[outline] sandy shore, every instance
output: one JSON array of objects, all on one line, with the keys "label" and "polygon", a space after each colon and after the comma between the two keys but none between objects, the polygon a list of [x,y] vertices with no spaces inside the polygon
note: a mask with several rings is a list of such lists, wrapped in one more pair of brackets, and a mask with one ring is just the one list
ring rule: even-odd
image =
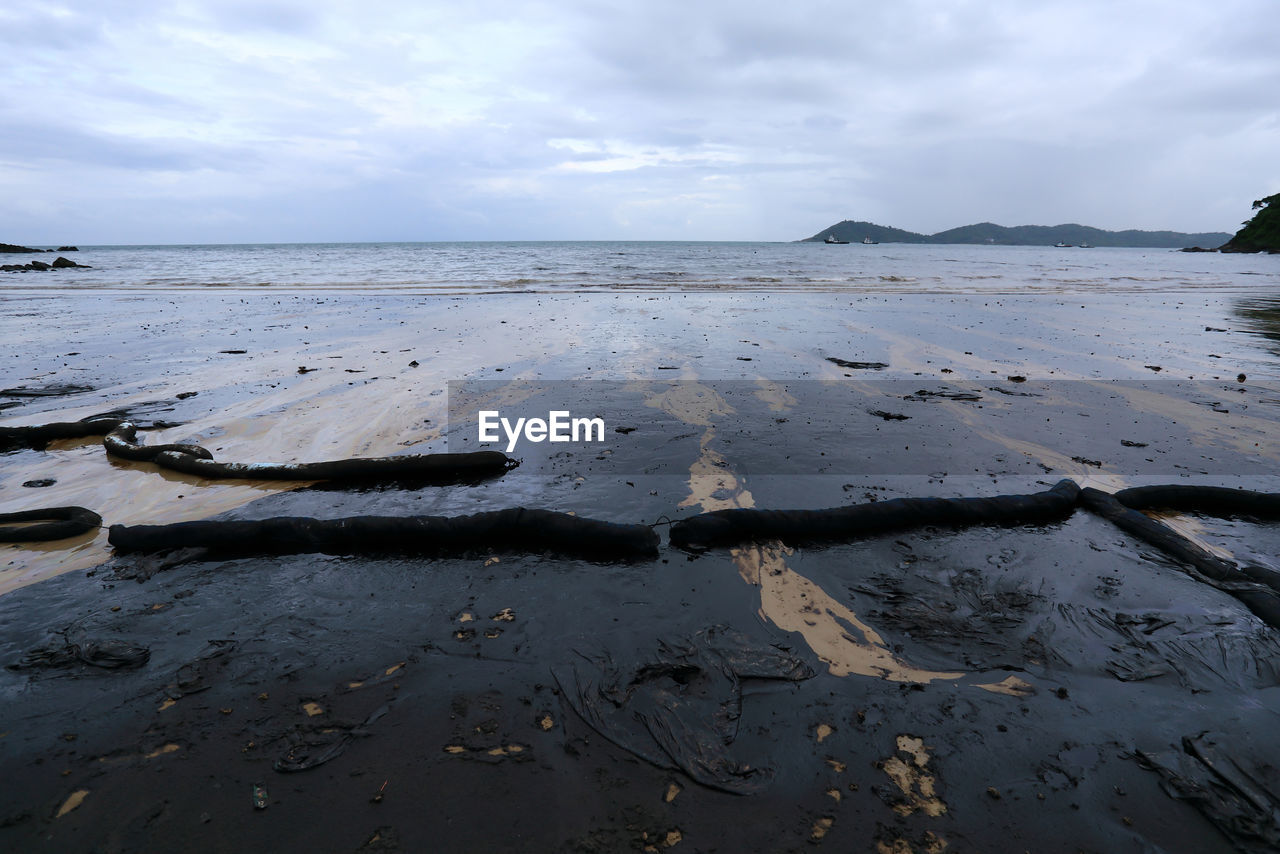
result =
[{"label": "sandy shore", "polygon": [[[664,546],[659,562],[614,567],[513,554],[425,560],[298,556],[184,564],[142,583],[116,580],[139,559],[113,556],[104,532],[70,543],[0,546],[0,657],[7,664],[60,637],[126,638],[151,650],[144,668],[5,671],[4,773],[24,786],[0,816],[0,837],[23,850],[306,850],[449,847],[491,850],[793,850],[818,842],[850,850],[1089,849],[1222,847],[1224,839],[1191,805],[1168,798],[1136,755],[1164,753],[1207,728],[1237,733],[1224,749],[1241,758],[1274,746],[1277,638],[1231,598],[1196,582],[1100,520],[1079,514],[1048,529],[923,531],[817,550],[760,546],[693,557]],[[456,410],[464,401],[530,414],[560,407],[606,418],[608,440],[595,446],[522,445],[520,469],[485,485],[338,492],[285,483],[212,482],[108,458],[93,439],[5,454],[0,512],[73,503],[98,510],[108,525],[284,515],[457,514],[522,505],[645,524],[725,507],[827,507],[902,495],[985,495],[1036,490],[1064,476],[1109,489],[1143,483],[1190,482],[1279,491],[1277,353],[1265,303],[1227,294],[1134,295],[644,294],[437,296],[196,291],[184,293],[8,295],[0,307],[2,388],[80,387],[72,393],[1,398],[0,424],[34,424],[123,410],[153,428],[146,442],[199,442],[225,461],[301,461],[477,448]],[[621,663],[716,625],[729,626],[763,649],[781,646],[814,669],[813,678],[747,690],[732,752],[774,774],[757,795],[719,793],[601,736],[565,700],[564,667],[606,654]],[[1278,536],[1263,525],[1185,517],[1171,521],[1224,556],[1274,566]],[[342,751],[310,771],[280,774],[272,764],[307,740]],[[270,791],[266,810],[250,804],[255,782]],[[204,690],[173,689],[197,670]]]}]

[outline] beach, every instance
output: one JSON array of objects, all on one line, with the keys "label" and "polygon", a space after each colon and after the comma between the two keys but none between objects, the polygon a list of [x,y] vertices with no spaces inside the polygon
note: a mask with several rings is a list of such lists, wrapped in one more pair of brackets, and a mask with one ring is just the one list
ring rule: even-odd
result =
[{"label": "beach", "polygon": [[[1275,273],[1100,288],[1094,279],[1029,287],[964,280],[894,282],[888,261],[863,283],[665,284],[578,290],[527,283],[477,292],[408,287],[198,287],[8,288],[0,293],[3,363],[0,426],[24,426],[120,412],[141,426],[144,443],[199,443],[219,460],[288,462],[482,450],[472,417],[482,409],[533,417],[559,410],[604,419],[601,441],[517,444],[518,469],[482,482],[432,486],[210,480],[109,457],[93,436],[4,454],[0,512],[79,504],[103,515],[103,530],[68,541],[0,546],[0,663],[18,664],[49,644],[120,638],[150,650],[145,666],[107,670],[82,663],[4,671],[3,775],[15,783],[0,815],[0,847],[37,851],[227,850],[786,851],[831,844],[842,850],[1216,850],[1256,844],[1161,787],[1174,770],[1191,780],[1186,739],[1231,761],[1260,791],[1276,784],[1254,760],[1275,750],[1278,634],[1236,600],[1100,518],[1080,511],[1052,524],[909,530],[810,548],[767,542],[693,553],[669,545],[669,522],[725,508],[821,509],[914,496],[962,497],[1041,492],[1065,477],[1106,491],[1168,482],[1280,492],[1280,314]],[[543,508],[611,522],[653,525],[661,540],[657,558],[612,562],[503,551],[437,557],[304,554],[162,561],[113,551],[106,527],[229,518],[463,515],[515,507]],[[1165,513],[1165,522],[1209,551],[1237,563],[1276,567],[1280,531],[1256,520]],[[700,662],[695,692],[678,679],[642,697],[640,674],[675,659]],[[586,706],[587,687],[608,684],[622,711]],[[785,678],[728,665],[759,660],[786,657]],[[661,738],[679,704],[705,710]],[[749,791],[713,783],[728,763]],[[700,759],[669,747],[705,746]]]}]

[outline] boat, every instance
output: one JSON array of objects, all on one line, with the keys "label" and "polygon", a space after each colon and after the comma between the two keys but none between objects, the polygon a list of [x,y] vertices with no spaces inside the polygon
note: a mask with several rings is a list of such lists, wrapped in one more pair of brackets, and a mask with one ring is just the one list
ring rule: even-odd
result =
[{"label": "boat", "polygon": [[824,240],[824,243],[832,245],[841,244],[839,245],[848,244],[848,241],[842,240],[836,237],[833,233],[829,233]]},{"label": "boat", "polygon": [[1054,248],[1073,248],[1072,245],[1064,242],[1059,242],[1054,244]]},{"label": "boat", "polygon": [[862,243],[865,245],[878,245],[878,241],[874,241],[868,236],[864,236]]}]

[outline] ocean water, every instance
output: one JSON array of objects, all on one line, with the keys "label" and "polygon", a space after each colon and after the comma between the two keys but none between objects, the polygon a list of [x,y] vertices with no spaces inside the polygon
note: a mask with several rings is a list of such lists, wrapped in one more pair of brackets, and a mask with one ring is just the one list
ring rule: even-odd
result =
[{"label": "ocean water", "polygon": [[[1262,255],[1189,254],[1164,249],[1023,247],[895,244],[830,246],[808,243],[642,242],[465,242],[457,243],[358,243],[156,246],[83,246],[70,258],[93,269],[0,274],[0,291],[62,289],[164,289],[189,287],[402,290],[427,293],[481,293],[607,291],[828,291],[878,293],[962,293],[1107,292],[1215,290],[1280,293],[1280,258]],[[24,261],[36,256],[9,256],[5,261]]]}]

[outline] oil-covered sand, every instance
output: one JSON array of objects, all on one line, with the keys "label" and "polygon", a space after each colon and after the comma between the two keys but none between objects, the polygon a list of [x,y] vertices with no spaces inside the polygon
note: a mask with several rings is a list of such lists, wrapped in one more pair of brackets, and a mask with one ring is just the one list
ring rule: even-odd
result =
[{"label": "oil-covered sand", "polygon": [[[0,664],[20,664],[37,648],[122,639],[151,651],[143,666],[111,670],[80,663],[2,671],[0,848],[53,851],[220,850],[779,851],[831,845],[840,850],[1263,850],[1275,841],[1279,637],[1238,604],[1100,519],[1081,512],[1048,527],[913,530],[826,548],[790,549],[776,543],[690,555],[663,544],[657,561],[605,564],[501,551],[447,558],[294,556],[176,563],[112,554],[104,532],[83,539],[0,550]],[[1278,491],[1276,305],[1244,294],[642,294],[438,296],[197,291],[184,293],[31,294],[6,298],[0,386],[55,393],[0,397],[0,423],[11,427],[123,411],[148,426],[145,442],[197,442],[225,461],[303,461],[478,448],[459,406],[604,417],[604,443],[518,446],[521,468],[484,484],[342,490],[286,483],[213,482],[107,458],[96,439],[4,454],[0,512],[73,503],[99,511],[107,525],[290,515],[455,515],[514,506],[543,507],[612,521],[654,523],[726,507],[819,508],[910,495],[964,496],[1038,491],[1065,476],[1103,488],[1176,481]],[[1280,531],[1252,520],[1169,517],[1178,529],[1234,560],[1276,566]],[[795,679],[727,678],[706,666],[708,636],[796,662]],[[712,788],[694,766],[750,768],[751,794]],[[611,729],[581,707],[586,683],[612,686]],[[661,745],[711,745],[699,759]]]}]

